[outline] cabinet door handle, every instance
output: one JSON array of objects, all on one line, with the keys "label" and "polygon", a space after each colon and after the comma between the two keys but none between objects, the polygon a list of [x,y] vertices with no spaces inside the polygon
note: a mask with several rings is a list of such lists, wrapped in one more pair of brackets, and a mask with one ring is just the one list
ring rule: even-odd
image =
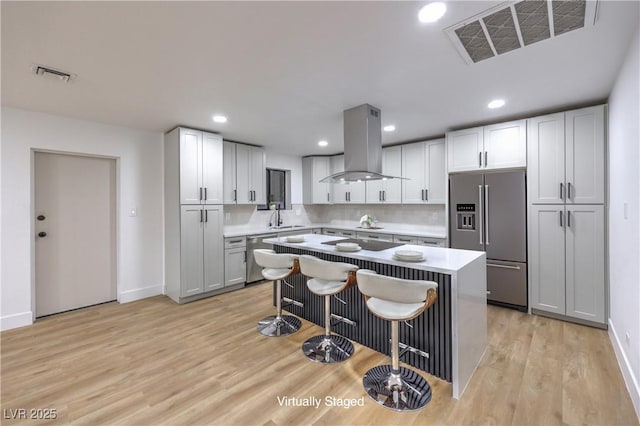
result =
[{"label": "cabinet door handle", "polygon": [[208,222],[208,210],[204,210],[205,214],[205,222]]},{"label": "cabinet door handle", "polygon": [[489,238],[489,232],[490,234],[489,225],[489,213],[490,215],[489,206],[489,185],[485,185],[485,241],[486,245],[490,245]]},{"label": "cabinet door handle", "polygon": [[237,191],[235,188],[233,191],[233,201],[237,201]]},{"label": "cabinet door handle", "polygon": [[203,199],[203,189],[201,186],[199,189],[199,200],[202,201]]},{"label": "cabinet door handle", "polygon": [[504,265],[487,263],[486,266],[489,267],[493,267],[506,269],[519,270],[522,268],[519,266]]},{"label": "cabinet door handle", "polygon": [[382,201],[382,191],[379,191],[379,201]]},{"label": "cabinet door handle", "polygon": [[208,188],[204,187],[204,200],[206,201],[208,199],[207,194],[207,189]]},{"label": "cabinet door handle", "polygon": [[572,198],[571,191],[571,186],[572,188],[571,182],[568,182],[567,185],[567,198],[570,200]]},{"label": "cabinet door handle", "polygon": [[203,220],[203,210],[200,210],[200,221],[202,224]]},{"label": "cabinet door handle", "polygon": [[567,227],[571,228],[571,212],[569,209],[567,212]]},{"label": "cabinet door handle", "polygon": [[559,212],[560,226],[563,227],[563,211],[561,211]]},{"label": "cabinet door handle", "polygon": [[560,200],[564,200],[564,185],[561,181],[560,186]]},{"label": "cabinet door handle", "polygon": [[345,202],[349,201],[348,200],[348,192],[345,192]]},{"label": "cabinet door handle", "polygon": [[483,243],[483,210],[482,189],[482,185],[478,185],[479,207],[479,228],[478,232],[479,236],[479,244],[482,245]]},{"label": "cabinet door handle", "polygon": [[421,192],[421,200],[424,201],[424,189],[422,189]]},{"label": "cabinet door handle", "polygon": [[484,153],[484,157],[485,167],[487,167],[488,161],[488,153],[486,150]]},{"label": "cabinet door handle", "polygon": [[425,189],[425,201],[428,201],[428,189]]},{"label": "cabinet door handle", "polygon": [[479,163],[479,167],[482,167],[482,152],[478,152]]},{"label": "cabinet door handle", "polygon": [[386,201],[386,190],[383,190],[383,201]]},{"label": "cabinet door handle", "polygon": [[330,195],[328,191],[327,193],[327,202],[331,201],[330,200]]}]

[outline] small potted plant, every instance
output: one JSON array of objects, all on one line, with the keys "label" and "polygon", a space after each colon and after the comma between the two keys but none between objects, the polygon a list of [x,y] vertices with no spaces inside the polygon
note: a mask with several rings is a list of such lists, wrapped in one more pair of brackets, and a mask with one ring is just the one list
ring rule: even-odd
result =
[{"label": "small potted plant", "polygon": [[363,228],[371,228],[375,220],[374,217],[368,214],[364,214],[360,219],[360,226]]}]

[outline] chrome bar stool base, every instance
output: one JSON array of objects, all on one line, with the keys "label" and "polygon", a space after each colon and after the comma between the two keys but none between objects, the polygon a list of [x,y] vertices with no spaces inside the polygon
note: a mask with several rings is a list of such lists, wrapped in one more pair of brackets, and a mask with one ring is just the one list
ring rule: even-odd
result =
[{"label": "chrome bar stool base", "polygon": [[414,411],[422,409],[430,402],[432,395],[431,387],[423,377],[412,370],[407,368],[401,367],[398,374],[393,374],[391,365],[381,365],[373,368],[368,371],[363,378],[363,386],[370,397],[379,404],[395,411]]},{"label": "chrome bar stool base", "polygon": [[354,346],[349,340],[341,336],[333,334],[329,336],[323,335],[314,336],[303,343],[302,350],[306,357],[312,361],[327,364],[341,362],[349,358],[354,353]]},{"label": "chrome bar stool base", "polygon": [[301,326],[301,321],[296,317],[288,315],[283,315],[279,316],[269,316],[259,321],[257,325],[257,330],[263,335],[271,337],[278,337],[292,334],[298,331]]}]

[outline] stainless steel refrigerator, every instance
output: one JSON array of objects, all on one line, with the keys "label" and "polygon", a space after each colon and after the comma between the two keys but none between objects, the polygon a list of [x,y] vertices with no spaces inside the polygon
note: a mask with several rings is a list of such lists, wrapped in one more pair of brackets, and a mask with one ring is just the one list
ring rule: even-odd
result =
[{"label": "stainless steel refrigerator", "polygon": [[450,236],[452,248],[485,251],[487,255],[487,301],[523,310],[527,308],[526,210],[526,176],[524,171],[498,172],[450,175]]}]

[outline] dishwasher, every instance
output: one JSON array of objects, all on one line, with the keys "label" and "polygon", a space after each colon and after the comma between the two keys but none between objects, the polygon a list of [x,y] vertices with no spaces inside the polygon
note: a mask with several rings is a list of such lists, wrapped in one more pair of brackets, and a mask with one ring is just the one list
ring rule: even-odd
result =
[{"label": "dishwasher", "polygon": [[262,234],[260,235],[247,236],[247,263],[246,282],[249,283],[264,279],[261,272],[262,268],[255,262],[255,258],[252,252],[256,249],[272,249],[273,245],[262,242],[265,239],[276,238],[278,234]]}]

